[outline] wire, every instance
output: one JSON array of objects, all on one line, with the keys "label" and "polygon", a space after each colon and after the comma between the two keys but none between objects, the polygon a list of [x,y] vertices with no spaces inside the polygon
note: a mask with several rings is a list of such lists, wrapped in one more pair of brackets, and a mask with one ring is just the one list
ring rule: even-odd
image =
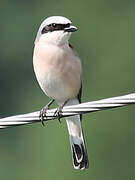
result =
[{"label": "wire", "polygon": [[[131,104],[135,104],[135,93],[134,93],[126,95],[110,98],[100,100],[89,102],[78,104],[79,105],[65,106],[62,110],[62,117],[71,116],[78,114],[81,114],[93,112],[110,109],[119,107],[126,106]],[[39,117],[40,111],[36,111],[38,112],[27,113],[27,114],[18,115],[2,118],[0,120],[0,127],[1,129],[11,127],[23,125],[39,122],[41,121]],[[53,120],[57,118],[56,114],[55,116],[56,109],[49,109],[51,110],[47,110],[45,119],[44,120],[44,121]]]}]

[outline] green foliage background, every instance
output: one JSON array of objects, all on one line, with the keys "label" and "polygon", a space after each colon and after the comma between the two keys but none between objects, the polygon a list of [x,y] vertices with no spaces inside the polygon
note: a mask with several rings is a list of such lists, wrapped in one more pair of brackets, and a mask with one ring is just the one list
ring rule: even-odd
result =
[{"label": "green foliage background", "polygon": [[[77,50],[82,60],[83,68],[83,101],[89,101],[94,100],[131,93],[135,91],[135,85],[134,81],[135,73],[135,1],[131,0],[87,0],[83,1],[79,0],[75,1],[71,0],[65,1],[59,0],[55,1],[51,0],[33,0],[29,1],[25,0],[1,0],[0,5],[0,111],[1,117],[40,110],[49,100],[40,89],[36,81],[32,66],[33,43],[39,26],[42,20],[48,16],[55,15],[62,15],[70,18],[77,27],[79,27],[79,31],[72,35],[71,42]],[[26,179],[33,180],[54,179],[63,180],[83,180],[133,180],[135,177],[135,116],[134,106],[127,107],[85,115],[83,124],[90,163],[90,169],[83,171],[78,171],[73,169],[71,159],[71,154],[65,121],[64,119],[60,125],[57,121],[47,122],[45,128],[39,124],[0,130],[0,180],[22,180]]]}]

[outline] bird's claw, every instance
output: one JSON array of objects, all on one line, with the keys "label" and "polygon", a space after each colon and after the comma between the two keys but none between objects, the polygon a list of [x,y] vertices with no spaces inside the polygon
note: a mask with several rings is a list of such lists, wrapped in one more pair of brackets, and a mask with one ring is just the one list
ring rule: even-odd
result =
[{"label": "bird's claw", "polygon": [[61,123],[61,120],[60,120],[62,117],[62,108],[59,106],[55,112],[54,115],[55,116],[57,117],[59,122]]},{"label": "bird's claw", "polygon": [[44,121],[46,117],[46,112],[49,108],[50,107],[46,106],[40,111],[40,113],[39,117],[43,126],[45,126]]},{"label": "bird's claw", "polygon": [[61,124],[61,120],[60,120],[62,117],[62,110],[64,106],[68,101],[68,100],[63,103],[64,104],[59,105],[59,106],[55,112],[54,111],[54,116],[56,116]]},{"label": "bird's claw", "polygon": [[47,119],[46,113],[50,106],[55,100],[53,98],[40,112],[40,113],[39,117],[43,126],[44,126],[44,119],[46,118]]}]

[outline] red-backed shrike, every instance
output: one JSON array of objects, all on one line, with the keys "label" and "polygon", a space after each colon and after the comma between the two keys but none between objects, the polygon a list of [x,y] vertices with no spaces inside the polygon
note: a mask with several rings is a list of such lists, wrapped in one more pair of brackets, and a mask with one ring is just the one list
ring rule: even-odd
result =
[{"label": "red-backed shrike", "polygon": [[[72,22],[68,19],[64,17],[60,16],[53,16],[44,20],[40,26],[35,40],[35,45],[33,59],[33,63],[35,74],[41,88],[46,95],[52,99],[41,111],[41,120],[45,115],[46,111],[51,104],[54,100],[58,103],[59,107],[58,114],[60,114],[60,111],[64,105],[73,105],[81,103],[81,90],[82,88],[81,83],[81,79],[82,69],[80,59],[77,54],[73,47],[69,43],[69,39],[72,33],[73,32],[78,31],[76,27],[72,25]],[[73,163],[75,169],[83,169],[88,168],[88,158],[84,139],[82,130],[81,121],[81,115],[77,115],[70,117],[66,117],[67,126],[68,130],[71,147]]]}]

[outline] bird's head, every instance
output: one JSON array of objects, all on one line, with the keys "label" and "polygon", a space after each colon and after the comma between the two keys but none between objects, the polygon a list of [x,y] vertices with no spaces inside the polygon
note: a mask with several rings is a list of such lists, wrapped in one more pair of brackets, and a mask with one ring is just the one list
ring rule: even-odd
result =
[{"label": "bird's head", "polygon": [[39,42],[48,43],[59,45],[63,45],[63,44],[67,43],[72,33],[73,32],[77,31],[77,27],[73,26],[71,21],[68,19],[64,17],[60,16],[52,16],[47,18],[46,18],[41,24],[38,31],[35,41],[35,43]]}]

